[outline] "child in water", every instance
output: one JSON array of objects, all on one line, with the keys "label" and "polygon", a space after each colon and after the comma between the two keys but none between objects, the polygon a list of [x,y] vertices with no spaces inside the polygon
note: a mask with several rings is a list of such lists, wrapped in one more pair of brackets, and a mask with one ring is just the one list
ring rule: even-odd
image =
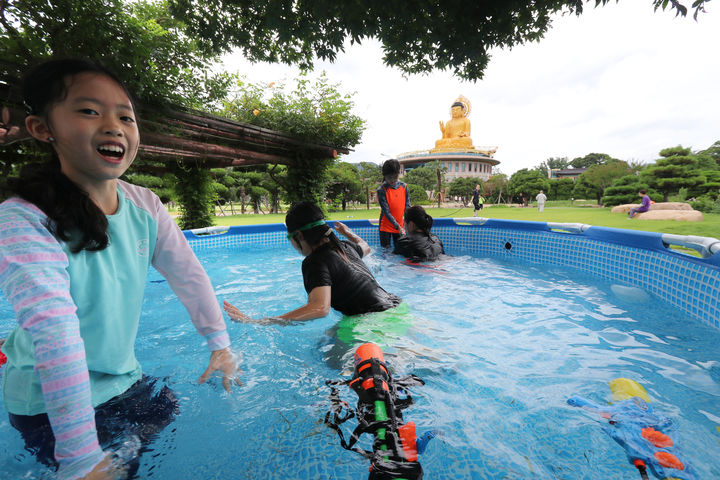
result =
[{"label": "child in water", "polygon": [[400,171],[400,164],[398,160],[391,159],[384,162],[382,168],[383,182],[377,190],[377,196],[381,209],[379,232],[380,243],[382,247],[389,247],[392,239],[393,245],[396,245],[400,236],[406,233],[403,219],[405,210],[410,207],[410,199],[407,187],[405,183],[398,180]]},{"label": "child in water", "polygon": [[327,316],[331,307],[345,315],[356,315],[371,312],[379,312],[391,309],[401,304],[400,298],[384,290],[377,282],[361,258],[370,252],[369,245],[341,222],[335,222],[335,229],[350,241],[340,241],[331,228],[325,223],[323,214],[320,208],[312,202],[302,202],[292,206],[288,212],[285,221],[288,232],[288,238],[294,248],[305,257],[302,263],[302,270],[304,286],[308,295],[307,304],[277,317],[254,320],[245,315],[236,307],[228,302],[224,302],[224,309],[233,320],[245,322],[286,324],[292,321],[313,319]]},{"label": "child in water", "polygon": [[[208,367],[198,381],[203,382],[216,370],[223,371],[226,390],[237,370],[225,324],[210,281],[184,237],[155,194],[147,189],[118,180],[134,161],[140,144],[135,108],[125,87],[106,69],[85,61],[68,59],[47,61],[26,72],[22,83],[23,97],[28,113],[25,123],[28,132],[51,154],[48,163],[26,165],[12,186],[15,196],[0,204],[0,286],[14,308],[18,324],[1,347],[7,358],[2,381],[2,396],[12,426],[19,430],[28,448],[44,463],[57,467],[59,479],[111,479],[126,469],[131,477],[138,466],[137,451],[172,420],[177,410],[177,401],[167,386],[155,393],[156,379],[144,376],[134,351],[147,273],[151,264],[162,273],[185,306],[198,332],[203,336],[211,353]],[[122,434],[137,443],[130,467],[118,464],[104,448],[116,448]]]},{"label": "child in water", "polygon": [[400,237],[395,247],[393,253],[402,255],[415,262],[436,260],[440,255],[444,254],[444,247],[440,239],[430,231],[433,224],[433,218],[427,213],[423,207],[418,205],[409,208],[405,214],[405,219],[407,230],[407,234]]}]

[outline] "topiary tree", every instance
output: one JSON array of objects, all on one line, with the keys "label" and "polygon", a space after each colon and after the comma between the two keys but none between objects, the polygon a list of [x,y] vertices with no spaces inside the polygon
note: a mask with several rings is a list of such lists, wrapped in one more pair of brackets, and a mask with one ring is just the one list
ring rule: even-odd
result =
[{"label": "topiary tree", "polygon": [[549,182],[550,186],[548,195],[549,199],[556,200],[567,200],[572,198],[575,181],[569,178],[560,178],[558,179],[550,179]]},{"label": "topiary tree", "polygon": [[549,181],[541,172],[537,170],[521,169],[516,172],[510,177],[508,185],[508,191],[510,195],[521,199],[523,205],[527,206],[530,198],[534,198],[538,194],[540,190],[548,191],[550,185]]},{"label": "topiary tree", "polygon": [[679,146],[665,149],[660,152],[661,158],[656,161],[655,165],[649,166],[641,171],[641,177],[648,185],[663,194],[663,201],[667,201],[669,194],[677,192],[681,188],[686,188],[690,190],[704,183],[707,179],[699,171],[699,162],[697,156],[692,154],[690,149]]},{"label": "topiary tree", "polygon": [[[642,182],[638,175],[626,175],[615,180],[611,186],[605,189],[604,194],[601,200],[603,205],[609,207],[626,204],[638,203],[638,192],[642,189],[648,190],[648,185]],[[653,194],[649,193],[652,199]]]},{"label": "topiary tree", "polygon": [[710,156],[711,158],[715,160],[717,166],[720,168],[720,141],[716,141],[708,148],[697,153]]},{"label": "topiary tree", "polygon": [[430,204],[430,200],[428,196],[427,192],[422,186],[408,183],[407,185],[410,198],[411,205],[426,205]]}]

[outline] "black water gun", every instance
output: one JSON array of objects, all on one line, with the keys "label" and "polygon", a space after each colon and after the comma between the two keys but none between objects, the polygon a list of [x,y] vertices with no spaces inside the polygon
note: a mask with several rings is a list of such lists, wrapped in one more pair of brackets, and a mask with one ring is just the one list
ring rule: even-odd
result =
[{"label": "black water gun", "polygon": [[[393,378],[388,372],[381,349],[373,343],[366,343],[357,348],[354,356],[355,368],[353,378],[348,381],[326,381],[331,388],[331,409],[325,416],[325,424],[337,432],[343,448],[359,453],[371,461],[369,480],[420,480],[423,476],[423,470],[417,458],[425,449],[430,439],[438,433],[434,431],[427,432],[420,438],[416,438],[415,426],[414,422],[403,423],[402,411],[414,403],[408,391],[408,387],[425,384],[421,379],[413,375],[397,379]],[[340,398],[336,385],[347,385],[358,394],[357,408],[354,410]],[[350,440],[346,442],[340,425],[354,417],[359,423],[350,436]],[[372,451],[367,451],[355,445],[363,433],[368,433],[374,436]]]}]

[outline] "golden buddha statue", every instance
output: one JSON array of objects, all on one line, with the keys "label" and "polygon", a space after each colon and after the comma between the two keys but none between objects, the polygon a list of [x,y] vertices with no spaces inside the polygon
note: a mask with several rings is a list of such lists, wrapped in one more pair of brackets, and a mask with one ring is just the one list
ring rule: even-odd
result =
[{"label": "golden buddha statue", "polygon": [[435,142],[435,148],[430,151],[461,150],[474,149],[470,136],[471,130],[470,121],[467,117],[471,109],[471,104],[467,98],[461,96],[451,105],[451,119],[446,123],[439,121],[442,138]]}]

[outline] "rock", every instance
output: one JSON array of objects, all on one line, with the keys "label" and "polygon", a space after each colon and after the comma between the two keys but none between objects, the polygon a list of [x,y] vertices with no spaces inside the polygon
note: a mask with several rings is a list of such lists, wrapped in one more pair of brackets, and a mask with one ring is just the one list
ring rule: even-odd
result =
[{"label": "rock", "polygon": [[651,211],[636,214],[632,219],[649,220],[665,220],[688,221],[703,221],[703,216],[702,212],[693,210],[649,210]]},{"label": "rock", "polygon": [[[650,211],[661,210],[690,211],[694,211],[690,205],[691,204],[680,202],[658,202],[650,205]],[[629,204],[619,205],[612,208],[611,213],[623,213],[627,214],[631,208],[636,208],[641,204],[637,203],[638,204]]]}]

